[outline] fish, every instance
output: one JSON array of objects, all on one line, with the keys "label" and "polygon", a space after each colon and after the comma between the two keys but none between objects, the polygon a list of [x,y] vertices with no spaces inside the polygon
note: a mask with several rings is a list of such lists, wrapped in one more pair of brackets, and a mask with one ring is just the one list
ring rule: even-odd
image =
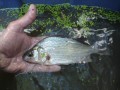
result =
[{"label": "fish", "polygon": [[90,45],[86,45],[75,40],[70,38],[54,37],[48,37],[41,41],[37,44],[31,49],[27,51],[24,55],[24,60],[28,62],[35,63],[43,65],[67,65],[75,63],[80,63],[91,62],[90,56],[92,53],[96,53],[100,51],[99,50],[91,47]]}]

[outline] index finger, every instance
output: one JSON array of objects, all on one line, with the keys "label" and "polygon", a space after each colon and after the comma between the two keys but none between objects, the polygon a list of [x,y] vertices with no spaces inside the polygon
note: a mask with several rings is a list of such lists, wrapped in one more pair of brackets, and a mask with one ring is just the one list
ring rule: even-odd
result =
[{"label": "index finger", "polygon": [[27,13],[22,17],[17,20],[16,20],[12,22],[8,25],[7,30],[11,30],[20,31],[20,32],[24,30],[24,28],[25,28],[34,21],[36,17],[36,13],[37,11],[35,5],[31,4]]},{"label": "index finger", "polygon": [[61,70],[61,67],[57,65],[46,66],[44,65],[35,64],[26,62],[26,66],[23,68],[21,69],[24,69],[20,71],[23,72],[57,72]]}]

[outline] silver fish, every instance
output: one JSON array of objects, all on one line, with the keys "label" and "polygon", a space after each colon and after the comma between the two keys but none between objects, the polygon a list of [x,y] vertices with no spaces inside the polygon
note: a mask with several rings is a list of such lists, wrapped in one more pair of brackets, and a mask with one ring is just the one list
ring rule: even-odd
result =
[{"label": "silver fish", "polygon": [[91,53],[95,53],[99,51],[98,50],[91,47],[92,46],[85,45],[75,40],[69,38],[53,37],[49,37],[40,42],[34,47],[24,55],[24,60],[29,62],[42,64],[45,65],[51,65],[55,64],[60,65],[66,65],[74,63],[79,63],[83,62],[83,63],[92,61],[89,58],[89,57]]}]

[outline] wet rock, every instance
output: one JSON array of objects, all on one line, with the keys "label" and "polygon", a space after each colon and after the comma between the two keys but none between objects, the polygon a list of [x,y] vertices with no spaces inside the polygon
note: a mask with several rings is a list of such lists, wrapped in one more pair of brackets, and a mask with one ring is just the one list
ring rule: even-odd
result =
[{"label": "wet rock", "polygon": [[[104,53],[96,53],[91,55],[92,62],[87,63],[77,64],[64,65],[62,66],[62,70],[60,72],[52,73],[44,73],[40,72],[34,73],[29,73],[19,74],[15,76],[17,85],[17,90],[28,90],[26,89],[33,90],[119,90],[119,63],[118,63],[120,56],[120,45],[119,41],[120,35],[120,22],[110,23],[115,21],[111,21],[103,15],[103,16],[94,14],[96,15],[95,16],[90,12],[88,18],[85,13],[84,15],[82,11],[88,10],[86,11],[89,12],[88,8],[84,7],[85,9],[78,10],[83,14],[83,15],[79,15],[74,12],[78,11],[74,9],[73,8],[68,12],[67,10],[67,15],[71,15],[70,14],[69,12],[75,13],[72,15],[76,17],[71,20],[77,23],[79,17],[83,17],[79,19],[85,20],[84,22],[80,22],[77,27],[75,26],[61,28],[65,26],[63,25],[62,27],[56,28],[56,23],[62,24],[58,22],[55,22],[52,26],[51,24],[46,27],[48,28],[44,27],[41,27],[42,31],[39,31],[39,33],[43,33],[39,35],[59,36],[73,38],[82,43],[91,45],[91,46],[96,44],[98,48],[100,48],[102,51],[105,47],[108,51],[108,55],[104,55]],[[84,24],[86,22],[93,21],[95,25],[89,27],[89,29],[93,34],[89,34],[87,31],[83,31],[88,29]],[[40,15],[37,19],[39,20],[42,18],[42,22],[43,20],[46,24],[47,18],[43,18]],[[59,15],[62,15],[63,21],[65,20],[65,14],[63,13]],[[40,23],[40,24],[37,28],[43,25],[44,26],[44,23]],[[49,20],[54,20],[55,18],[53,17]],[[93,10],[96,11],[100,8],[97,8]],[[34,36],[35,34],[37,31],[34,31]],[[44,13],[42,13],[42,16],[44,16]],[[80,30],[80,34],[75,32],[79,32]],[[51,11],[50,13],[49,12],[51,18]],[[86,19],[81,19],[84,17]],[[69,26],[69,24],[65,24],[67,25]],[[65,11],[66,10],[62,11],[65,12]],[[101,8],[100,11],[101,13]],[[48,30],[49,32],[46,31]]]}]

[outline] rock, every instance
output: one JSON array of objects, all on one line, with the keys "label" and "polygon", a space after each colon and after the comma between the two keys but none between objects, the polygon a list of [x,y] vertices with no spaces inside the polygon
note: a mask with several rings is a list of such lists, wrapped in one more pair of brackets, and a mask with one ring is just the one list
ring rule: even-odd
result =
[{"label": "rock", "polygon": [[[59,9],[63,11],[60,13],[56,13],[60,16],[62,16],[62,18],[58,17],[51,17],[55,15],[51,12],[55,13],[56,9],[54,10],[53,10],[50,5],[48,9],[46,5],[47,10],[51,9],[51,10],[46,16],[46,14],[45,10],[41,10],[40,15],[42,16],[37,17],[37,25],[34,24],[30,27],[38,29],[39,34],[40,32],[40,36],[42,35],[57,36],[61,36],[69,38],[73,38],[82,43],[91,45],[95,44],[99,45],[99,48],[102,49],[107,48],[109,53],[111,53],[109,55],[99,54],[92,54],[91,56],[92,62],[79,64],[62,65],[62,69],[60,72],[52,73],[45,73],[41,72],[33,73],[27,73],[19,74],[15,76],[17,86],[17,90],[28,90],[26,89],[33,90],[119,90],[118,84],[119,78],[119,66],[118,59],[120,56],[119,45],[120,31],[120,25],[119,18],[116,19],[114,12],[111,11],[107,13],[107,10],[104,11],[104,10],[100,8],[86,7],[85,6],[80,9],[77,5],[75,10],[73,6],[71,7],[70,8],[68,4],[67,9],[65,6],[61,9]],[[84,22],[82,22],[82,25],[76,24],[80,16],[84,17],[86,18]],[[77,32],[84,29],[83,34],[79,34],[73,31],[77,28]],[[70,15],[73,17],[74,15],[74,18],[70,18],[66,19],[66,15]],[[52,22],[46,23],[49,21],[54,21],[55,19],[55,22],[51,23]],[[72,24],[68,22],[66,22],[70,20],[70,22],[74,22]],[[87,32],[91,32],[95,34],[90,34]],[[34,36],[35,34],[38,31],[34,31]],[[94,24],[95,25],[91,25],[92,23],[93,20]],[[60,6],[58,4],[58,11]],[[74,34],[72,32],[72,35],[70,34],[71,30]],[[38,27],[38,21],[40,25]],[[88,15],[88,19],[87,17],[86,15]],[[32,35],[32,33],[28,35]],[[90,26],[86,26],[89,25],[90,23]],[[85,15],[84,13],[85,10]],[[72,15],[70,14],[73,13]],[[120,18],[119,14],[118,15]],[[42,17],[45,16],[47,17]],[[48,17],[50,18],[45,18]]]}]

